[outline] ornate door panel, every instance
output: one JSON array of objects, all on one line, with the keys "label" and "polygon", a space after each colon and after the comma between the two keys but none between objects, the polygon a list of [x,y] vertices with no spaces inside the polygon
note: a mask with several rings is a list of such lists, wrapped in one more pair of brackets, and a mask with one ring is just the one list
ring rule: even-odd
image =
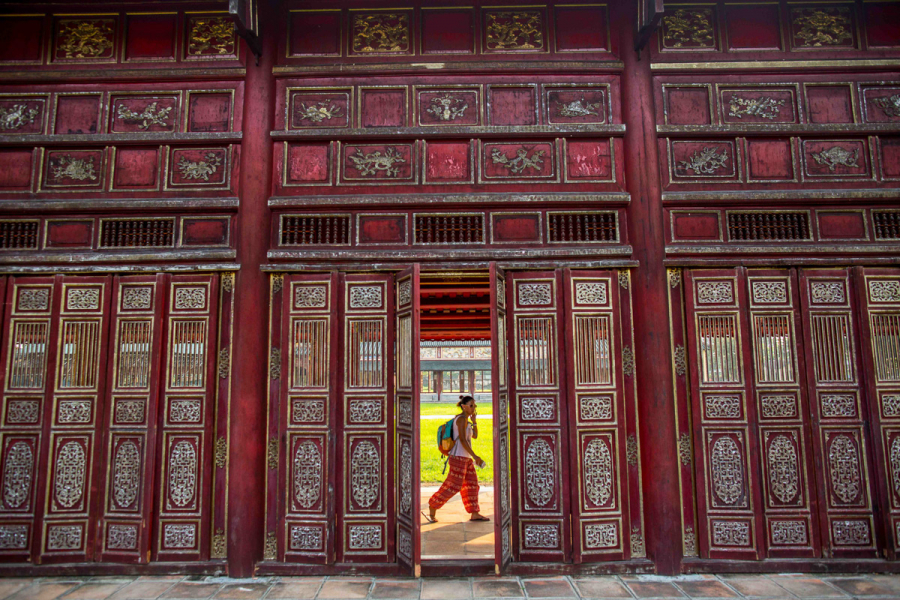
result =
[{"label": "ornate door panel", "polygon": [[858,334],[855,330],[853,314],[856,304],[848,269],[801,270],[800,281],[801,301],[804,317],[804,334],[807,351],[806,370],[811,411],[814,427],[813,445],[817,458],[819,481],[819,508],[823,548],[825,556],[842,557],[876,556],[879,531],[874,524],[870,461],[870,451],[866,439],[867,408],[860,400],[862,378],[860,374]]},{"label": "ornate door panel", "polygon": [[[563,292],[566,310],[565,335],[566,378],[569,386],[565,403],[569,424],[569,446],[573,452],[569,474],[573,521],[573,554],[575,563],[646,557],[640,508],[640,478],[635,395],[635,366],[630,317],[629,275],[627,271],[573,271],[566,269]],[[538,410],[540,404],[536,402],[533,408],[522,404],[524,413],[536,419],[550,418],[547,412]]]},{"label": "ornate door panel", "polygon": [[[738,270],[685,271],[685,289],[688,320],[688,363],[693,366],[691,373],[693,428],[699,521],[699,544],[701,555],[713,558],[733,558],[756,559],[760,557],[762,522],[759,509],[761,503],[755,435],[749,431],[753,416],[750,381],[746,376],[750,342],[746,311],[743,305],[744,283]],[[725,409],[725,418],[719,415]]]},{"label": "ornate door panel", "polygon": [[210,553],[211,482],[213,458],[213,434],[215,419],[217,334],[218,276],[214,275],[170,276],[167,282],[167,299],[164,388],[160,397],[159,412],[158,519],[156,525],[153,559],[175,561],[207,559]]},{"label": "ornate door panel", "polygon": [[512,419],[515,438],[511,443],[511,460],[516,474],[513,478],[513,556],[520,561],[566,561],[571,556],[571,535],[568,514],[569,495],[562,491],[569,472],[568,445],[566,438],[566,414],[561,409],[565,391],[563,383],[560,330],[563,312],[561,288],[564,282],[559,271],[512,273],[507,281],[511,289],[508,293],[511,335],[509,353],[513,357],[510,381],[510,395],[513,399]]},{"label": "ornate door panel", "polygon": [[[420,267],[416,264],[395,276],[396,327],[395,331],[396,407],[398,418],[396,422],[397,478],[392,479],[396,484],[398,503],[396,508],[397,524],[397,561],[408,568],[412,574],[419,576],[421,559],[420,518],[421,490],[419,474],[420,450],[420,381],[419,377],[420,351]],[[369,407],[372,403],[359,401],[359,407]]]},{"label": "ornate door panel", "polygon": [[[741,299],[749,309],[752,356],[752,365],[748,364],[752,393],[749,405],[750,422],[756,424],[759,448],[758,463],[761,468],[764,517],[763,542],[769,557],[808,557],[821,555],[818,516],[812,511],[816,498],[808,399],[805,385],[804,358],[798,338],[802,330],[797,273],[792,270],[751,270],[747,277],[747,297]],[[704,396],[707,419],[725,420],[738,417],[740,408],[734,397],[721,396]]]},{"label": "ornate door panel", "polygon": [[166,298],[165,275],[118,277],[114,284],[112,296],[110,341],[111,354],[106,371],[107,392],[104,398],[104,430],[101,499],[101,517],[98,529],[97,559],[101,561],[130,562],[146,562],[149,558],[153,500],[153,474],[155,470],[158,403],[161,366],[163,333],[161,323]]},{"label": "ornate door panel", "polygon": [[882,465],[878,478],[882,509],[885,521],[887,556],[896,558],[900,545],[900,272],[896,269],[860,269],[855,279],[858,299],[864,310],[860,333],[864,350],[862,354],[866,372],[867,402],[876,464]]},{"label": "ornate door panel", "polygon": [[266,559],[308,563],[329,563],[334,561],[334,474],[335,436],[333,432],[337,411],[338,344],[336,339],[338,294],[336,273],[324,273],[313,275],[272,275],[272,333],[278,337],[272,340],[270,379],[269,443],[267,464],[269,477],[268,485]]},{"label": "ornate door panel", "polygon": [[[490,264],[491,355],[491,388],[493,412],[494,499],[495,572],[501,574],[512,559],[511,538],[512,518],[510,493],[509,422],[509,373],[507,319],[507,276],[495,263]],[[559,531],[551,526],[543,531],[549,536],[548,544],[553,544],[553,535]]]},{"label": "ornate door panel", "polygon": [[[343,343],[343,362],[340,440],[336,463],[341,466],[339,500],[337,562],[392,562],[394,558],[394,496],[392,414],[390,399],[393,391],[393,358],[394,278],[390,275],[343,275],[341,283],[342,298],[341,339]],[[398,410],[406,425],[413,427],[411,405],[408,418],[402,405]]]}]

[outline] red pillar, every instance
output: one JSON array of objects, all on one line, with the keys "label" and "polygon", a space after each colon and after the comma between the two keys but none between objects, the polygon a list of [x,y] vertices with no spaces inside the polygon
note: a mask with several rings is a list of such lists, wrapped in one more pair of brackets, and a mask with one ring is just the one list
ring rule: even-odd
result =
[{"label": "red pillar", "polygon": [[272,144],[269,134],[274,125],[274,102],[275,84],[272,72],[277,47],[275,37],[277,30],[272,24],[278,13],[275,1],[259,6],[260,28],[263,50],[258,66],[248,46],[243,43],[243,50],[248,57],[243,112],[243,134],[241,158],[239,222],[237,244],[239,267],[235,289],[235,321],[232,368],[233,384],[229,457],[229,488],[228,568],[230,576],[240,578],[252,576],[255,563],[262,558],[264,515],[265,464],[266,386],[268,378],[268,278],[259,269],[265,261],[269,242],[270,211],[267,207],[272,171]]},{"label": "red pillar", "polygon": [[639,56],[634,49],[637,9],[635,3],[612,3],[613,22],[620,24],[620,51],[624,64],[622,83],[622,110],[627,130],[624,141],[626,186],[631,196],[631,205],[628,211],[628,234],[640,267],[633,272],[634,329],[638,382],[642,466],[648,557],[655,562],[659,574],[675,574],[680,571],[681,553],[680,506],[674,404],[668,320],[662,317],[668,313],[663,214],[649,50],[644,49]]}]

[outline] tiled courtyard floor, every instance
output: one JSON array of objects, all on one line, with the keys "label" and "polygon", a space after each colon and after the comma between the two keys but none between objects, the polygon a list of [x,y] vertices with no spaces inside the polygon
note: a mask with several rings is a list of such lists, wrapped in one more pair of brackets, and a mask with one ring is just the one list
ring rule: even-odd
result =
[{"label": "tiled courtyard floor", "polygon": [[[470,522],[461,498],[458,493],[437,512],[438,522],[430,524],[422,517],[422,556],[429,559],[454,558],[481,558],[494,559],[493,487],[482,487],[479,496],[480,513],[492,520],[488,522]],[[420,509],[428,514],[428,501],[439,487],[423,487],[421,491],[422,504]]]},{"label": "tiled courtyard floor", "polygon": [[144,577],[0,579],[0,598],[20,600],[93,600],[202,599],[391,600],[468,600],[505,598],[509,600],[631,598],[643,599],[680,598],[702,599],[713,598],[782,599],[900,599],[900,576],[869,575],[821,576],[788,574],[724,576],[704,575],[674,577],[640,576],[566,577],[532,578],[501,577],[400,579],[360,577],[277,577],[238,581],[225,578],[181,577]]}]

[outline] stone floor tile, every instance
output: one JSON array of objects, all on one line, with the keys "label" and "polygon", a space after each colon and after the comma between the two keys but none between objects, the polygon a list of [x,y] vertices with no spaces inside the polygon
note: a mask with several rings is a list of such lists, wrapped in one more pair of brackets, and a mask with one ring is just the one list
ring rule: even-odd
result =
[{"label": "stone floor tile", "polygon": [[55,599],[77,587],[80,583],[76,581],[59,581],[49,580],[45,582],[38,582],[17,592],[13,597],[16,600],[50,600]]},{"label": "stone floor tile", "polygon": [[148,576],[141,576],[137,578],[137,581],[151,581],[155,582],[162,581],[181,581],[185,579],[185,575],[152,575]]},{"label": "stone floor tile", "polygon": [[783,588],[779,586],[764,576],[758,575],[750,575],[742,574],[740,578],[736,577],[722,578],[728,585],[747,598],[754,600],[771,600],[789,598],[795,598]]},{"label": "stone floor tile", "polygon": [[486,579],[478,578],[473,581],[473,594],[475,598],[523,598],[524,594],[518,580],[516,579]]},{"label": "stone floor tile", "polygon": [[567,579],[563,578],[548,578],[544,579],[528,579],[522,580],[527,596],[534,598],[550,598],[577,597],[576,593]]},{"label": "stone floor tile", "polygon": [[795,576],[788,576],[772,575],[772,580],[779,585],[800,598],[846,598],[847,595],[831,586],[821,579],[817,577]]},{"label": "stone floor tile", "polygon": [[624,585],[616,577],[610,576],[605,577],[573,578],[573,582],[580,596],[590,598],[632,598],[631,594]]},{"label": "stone floor tile", "polygon": [[428,578],[422,580],[422,586],[420,594],[421,600],[463,600],[472,598],[472,587],[470,581],[465,579]]},{"label": "stone floor tile", "polygon": [[31,585],[35,581],[31,578],[5,578],[0,580],[0,599],[4,599],[9,597],[24,588]]},{"label": "stone floor tile", "polygon": [[174,585],[160,597],[168,599],[200,599],[211,598],[223,586],[218,583],[214,583],[192,582],[184,581]]},{"label": "stone floor tile", "polygon": [[154,600],[163,594],[177,583],[177,579],[164,578],[142,578],[122,588],[117,592],[111,596],[109,600]]},{"label": "stone floor tile", "polygon": [[266,597],[268,599],[313,600],[325,580],[321,577],[282,577],[278,582],[271,586],[270,590]]},{"label": "stone floor tile", "polygon": [[416,579],[382,579],[377,579],[369,597],[373,599],[412,600],[418,600],[420,591],[420,582]]},{"label": "stone floor tile", "polygon": [[245,583],[227,584],[213,597],[217,599],[240,600],[256,600],[262,598],[270,588],[270,583]]},{"label": "stone floor tile", "polygon": [[891,593],[900,597],[900,575],[892,574],[887,575],[881,574],[874,574],[867,577],[872,581],[877,584],[890,590]]},{"label": "stone floor tile", "polygon": [[848,577],[846,578],[829,578],[825,580],[832,585],[853,596],[863,598],[871,596],[875,596],[888,597],[895,593],[889,588],[867,578]]},{"label": "stone floor tile", "polygon": [[371,579],[365,578],[328,578],[323,584],[317,596],[320,599],[349,599],[366,598],[372,583]]},{"label": "stone floor tile", "polygon": [[110,583],[88,582],[75,589],[63,596],[63,600],[104,600],[116,592],[126,584],[126,582],[116,583]]},{"label": "stone floor tile", "polygon": [[636,597],[645,599],[658,598],[666,599],[671,598],[684,598],[685,596],[671,583],[660,581],[643,581],[627,580],[626,584]]},{"label": "stone floor tile", "polygon": [[676,586],[691,598],[735,598],[739,596],[736,593],[721,582],[714,579],[706,579],[702,580],[694,580],[676,581]]}]

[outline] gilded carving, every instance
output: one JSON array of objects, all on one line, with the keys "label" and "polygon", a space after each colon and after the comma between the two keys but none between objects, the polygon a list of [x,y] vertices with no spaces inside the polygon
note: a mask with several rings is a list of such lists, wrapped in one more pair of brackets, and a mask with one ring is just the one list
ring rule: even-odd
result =
[{"label": "gilded carving", "polygon": [[20,312],[41,311],[45,311],[49,308],[50,292],[49,288],[26,288],[18,290],[18,297],[16,306],[16,310]]},{"label": "gilded carving", "polygon": [[663,43],[666,48],[714,48],[716,44],[712,22],[713,18],[713,11],[709,9],[679,9],[663,17],[662,22]]},{"label": "gilded carving", "polygon": [[702,281],[697,283],[697,301],[701,304],[728,303],[734,303],[734,298],[733,283],[730,281],[722,281],[708,282]]},{"label": "gilded carving", "polygon": [[269,470],[277,470],[279,461],[279,443],[277,438],[272,438],[268,441],[267,452],[267,465]]},{"label": "gilded carving", "polygon": [[602,105],[602,100],[594,103],[589,103],[583,98],[567,103],[556,101],[559,116],[572,118],[590,116],[599,116],[598,108]]},{"label": "gilded carving", "polygon": [[837,166],[843,166],[849,168],[859,168],[857,161],[859,154],[858,147],[851,152],[840,146],[836,145],[817,153],[810,153],[817,164],[827,166],[829,171],[835,172]]},{"label": "gilded carving", "polygon": [[763,416],[767,418],[795,418],[797,415],[796,398],[792,395],[769,395],[761,397],[762,410]]},{"label": "gilded carving", "polygon": [[900,94],[897,94],[874,99],[873,101],[878,108],[880,108],[885,115],[890,118],[900,117]]},{"label": "gilded carving", "polygon": [[122,295],[122,306],[123,310],[146,310],[151,308],[152,294],[152,287],[143,287],[129,286],[123,288]]},{"label": "gilded carving", "polygon": [[635,360],[633,351],[630,345],[625,345],[622,350],[622,367],[624,375],[629,376],[634,375],[635,369]]},{"label": "gilded carving", "polygon": [[372,508],[378,499],[381,482],[381,458],[377,447],[371,441],[365,440],[358,443],[351,453],[350,466],[350,480],[351,496],[358,507],[365,509]]},{"label": "gilded carving", "polygon": [[169,420],[173,423],[198,423],[202,420],[201,405],[201,399],[176,399],[170,400],[169,407]]},{"label": "gilded carving", "polygon": [[736,522],[726,521],[717,521],[713,523],[713,543],[717,546],[749,546],[750,542],[750,527],[749,523],[740,521]]},{"label": "gilded carving", "polygon": [[166,524],[164,527],[164,537],[163,546],[168,549],[191,549],[196,548],[196,526],[193,524]]},{"label": "gilded carving", "polygon": [[870,301],[873,303],[900,303],[900,280],[872,280],[868,282]]},{"label": "gilded carving", "polygon": [[271,379],[281,379],[281,352],[279,348],[272,347],[270,353],[269,375]]},{"label": "gilded carving", "polygon": [[276,560],[277,554],[277,537],[275,532],[269,531],[266,535],[264,547],[264,560]]},{"label": "gilded carving", "polygon": [[399,483],[399,504],[401,514],[408,515],[412,515],[412,455],[409,439],[403,439],[401,443],[401,448],[399,460],[399,468],[400,472]]},{"label": "gilded carving", "polygon": [[192,26],[189,38],[188,54],[192,56],[209,55],[233,55],[236,51],[236,45],[234,25],[230,19],[221,17],[205,17],[192,20]]},{"label": "gilded carving", "polygon": [[56,461],[56,469],[54,486],[56,503],[62,507],[68,509],[75,507],[83,497],[84,486],[86,475],[86,454],[82,445],[74,441],[69,441],[62,446],[58,453]]},{"label": "gilded carving", "polygon": [[282,291],[283,287],[284,279],[284,273],[273,273],[271,277],[272,279],[272,295],[276,294]]},{"label": "gilded carving", "polygon": [[509,492],[510,482],[508,464],[508,453],[506,443],[506,438],[501,438],[500,461],[500,469],[501,517],[509,513]]},{"label": "gilded carving", "polygon": [[294,452],[292,477],[293,481],[293,493],[295,502],[303,509],[310,509],[314,507],[321,497],[323,466],[322,455],[317,445],[313,441],[306,440],[298,444]]},{"label": "gilded carving", "polygon": [[375,308],[380,308],[383,303],[383,291],[382,286],[351,286],[349,295],[350,299],[350,308],[356,309]]},{"label": "gilded carving", "polygon": [[167,122],[174,107],[158,108],[158,102],[154,101],[144,108],[141,112],[137,112],[121,103],[118,107],[117,114],[117,118],[129,123],[139,123],[138,128],[144,130],[148,130],[150,126],[155,125],[168,128],[171,125]]},{"label": "gilded carving", "polygon": [[787,286],[786,282],[780,281],[771,282],[767,281],[751,281],[751,292],[753,302],[759,304],[783,304],[787,303]]},{"label": "gilded carving", "polygon": [[804,522],[800,521],[771,521],[771,532],[773,545],[804,545],[808,544],[808,539],[806,526]]},{"label": "gilded carving", "polygon": [[133,525],[127,525],[113,524],[108,526],[106,546],[108,550],[135,550],[137,547],[137,541],[138,535],[137,526]]},{"label": "gilded carving", "polygon": [[294,308],[325,308],[327,301],[326,286],[298,286],[294,288]]},{"label": "gilded carving", "polygon": [[884,417],[889,418],[893,418],[900,417],[900,395],[890,394],[883,394],[881,397],[882,408]]},{"label": "gilded carving", "polygon": [[677,288],[681,284],[682,278],[681,274],[681,270],[677,268],[668,268],[667,271],[668,280],[671,288]]},{"label": "gilded carving", "polygon": [[60,400],[57,412],[57,419],[60,424],[69,424],[90,423],[92,419],[92,400]]},{"label": "gilded carving", "polygon": [[680,461],[683,466],[690,466],[692,461],[692,449],[690,437],[688,433],[683,433],[679,436],[678,445],[678,450]]},{"label": "gilded carving", "polygon": [[115,406],[115,418],[116,424],[124,424],[139,423],[143,422],[144,412],[144,401],[139,399],[117,399]]},{"label": "gilded carving", "polygon": [[325,100],[309,105],[301,102],[294,111],[300,120],[307,120],[316,123],[320,123],[326,120],[342,117],[342,108],[334,105],[330,100]]},{"label": "gilded carving", "polygon": [[524,547],[527,549],[556,549],[560,547],[559,527],[555,525],[526,525],[524,528]]},{"label": "gilded carving", "polygon": [[799,47],[816,48],[826,46],[842,46],[852,41],[850,10],[845,7],[820,7],[816,8],[794,8],[792,12],[792,22],[795,30],[794,37],[802,41]]},{"label": "gilded carving", "polygon": [[744,484],[744,476],[741,452],[737,444],[732,438],[722,436],[712,445],[710,461],[713,488],[716,496],[725,504],[734,505],[738,502],[743,494]]},{"label": "gilded carving", "polygon": [[405,306],[411,303],[412,299],[412,283],[410,279],[406,279],[398,284],[398,300],[399,306]]},{"label": "gilded carving", "polygon": [[22,507],[28,499],[31,489],[31,485],[34,478],[34,455],[31,447],[26,441],[16,441],[10,446],[6,456],[3,473],[3,497],[6,508],[15,509]]},{"label": "gilded carving", "polygon": [[206,289],[202,287],[178,287],[175,293],[175,310],[201,310],[205,307],[206,299]]},{"label": "gilded carving", "polygon": [[900,498],[900,437],[895,437],[892,441],[890,447],[889,458],[891,467],[892,483],[893,489],[895,494]]},{"label": "gilded carving", "polygon": [[412,557],[412,537],[407,529],[400,529],[398,532],[398,552],[403,556],[410,558]]},{"label": "gilded carving", "polygon": [[169,498],[175,506],[182,508],[189,506],[195,498],[197,485],[198,461],[197,450],[190,442],[183,440],[176,443],[170,453],[168,469],[169,471],[168,484]]},{"label": "gilded carving", "polygon": [[217,367],[218,375],[220,379],[227,379],[230,372],[230,358],[229,347],[221,348],[218,354]]},{"label": "gilded carving", "polygon": [[95,59],[110,55],[114,44],[114,19],[98,19],[81,21],[70,20],[61,21],[57,39],[57,57],[61,52],[66,59]]},{"label": "gilded carving", "polygon": [[534,150],[529,158],[528,153],[528,148],[522,147],[516,151],[515,157],[510,158],[506,155],[498,148],[492,149],[491,158],[493,163],[501,165],[512,174],[521,174],[527,169],[531,169],[535,171],[540,171],[542,167],[543,163],[544,150]]},{"label": "gilded carving", "polygon": [[834,494],[845,504],[850,504],[856,501],[862,490],[862,472],[856,445],[849,435],[841,434],[835,436],[831,441],[828,451],[829,467],[829,474]]},{"label": "gilded carving", "polygon": [[554,419],[555,415],[555,399],[551,397],[527,397],[521,399],[521,412],[523,421],[549,421]]},{"label": "gilded carving", "polygon": [[47,534],[47,548],[50,550],[56,550],[60,551],[67,550],[78,550],[82,547],[83,531],[81,525],[67,525],[65,526],[56,526],[48,527]]},{"label": "gilded carving", "polygon": [[845,289],[843,282],[814,282],[810,283],[811,300],[813,304],[845,303],[846,299]]},{"label": "gilded carving", "polygon": [[544,47],[542,23],[542,14],[537,11],[524,11],[518,12],[504,11],[490,13],[487,15],[486,40],[486,47],[491,50],[538,50]]},{"label": "gilded carving", "polygon": [[713,175],[720,169],[727,168],[727,164],[729,160],[728,149],[726,148],[721,152],[717,152],[716,148],[707,146],[700,151],[694,152],[688,161],[679,161],[681,168],[687,171],[693,171],[695,176],[708,175]]},{"label": "gilded carving", "polygon": [[603,440],[595,438],[588,443],[584,451],[583,462],[584,487],[586,495],[595,506],[605,506],[612,495],[613,485],[612,466],[613,462],[612,455],[608,446]]},{"label": "gilded carving", "polygon": [[683,533],[683,547],[684,555],[693,557],[698,555],[696,543],[696,536],[692,526],[686,526]]},{"label": "gilded carving", "polygon": [[707,395],[703,396],[703,400],[706,416],[707,418],[716,419],[738,419],[741,415],[741,396],[737,395]]},{"label": "gilded carving", "polygon": [[855,520],[847,520],[837,521],[832,521],[832,538],[836,546],[863,546],[871,544],[871,536],[869,524],[865,521]]},{"label": "gilded carving", "polygon": [[585,546],[591,549],[614,548],[619,546],[618,529],[615,523],[602,523],[600,524],[593,524],[585,526]]},{"label": "gilded carving", "polygon": [[229,293],[233,292],[234,288],[235,280],[235,272],[226,272],[221,274],[221,282],[223,291]]},{"label": "gilded carving", "polygon": [[645,545],[642,533],[638,527],[633,527],[631,534],[631,558],[645,558],[646,554]]},{"label": "gilded carving", "polygon": [[211,552],[210,557],[214,559],[219,559],[226,558],[227,554],[227,540],[225,530],[222,528],[217,528],[212,538]]},{"label": "gilded carving", "polygon": [[769,444],[767,452],[769,486],[772,493],[783,503],[787,503],[796,497],[800,489],[799,460],[796,449],[788,435],[778,434],[773,437]]},{"label": "gilded carving", "polygon": [[15,130],[24,127],[33,123],[41,111],[39,108],[30,108],[25,104],[17,104],[7,108],[0,107],[0,129],[5,130]]},{"label": "gilded carving", "polygon": [[608,420],[612,418],[612,399],[608,396],[581,396],[579,402],[580,402],[581,418],[585,420]]},{"label": "gilded carving", "polygon": [[377,14],[358,14],[354,16],[352,45],[354,52],[363,53],[386,53],[405,52],[409,50],[408,15],[403,13],[379,13]]},{"label": "gilded carving", "polygon": [[210,152],[205,155],[205,160],[193,161],[189,161],[183,156],[179,159],[178,169],[182,177],[186,180],[198,180],[209,181],[210,176],[216,173],[222,162],[222,157],[214,152]]},{"label": "gilded carving", "polygon": [[844,417],[849,418],[856,417],[856,396],[853,394],[822,394],[820,397],[822,412],[822,416],[826,418]]},{"label": "gilded carving", "polygon": [[740,118],[744,116],[753,116],[771,120],[775,119],[780,111],[780,107],[785,105],[786,101],[785,99],[776,100],[775,98],[764,96],[757,98],[743,98],[736,95],[731,96],[729,107],[729,116]]},{"label": "gilded carving", "polygon": [[529,500],[536,506],[543,507],[548,505],[553,497],[557,478],[557,472],[553,450],[548,442],[543,439],[537,438],[529,446],[525,456],[526,490]]},{"label": "gilded carving", "polygon": [[679,344],[674,348],[673,360],[675,372],[677,376],[685,376],[687,368],[686,353],[684,346]]},{"label": "gilded carving", "polygon": [[398,401],[398,422],[402,425],[411,425],[412,421],[412,410],[410,398],[400,398]]},{"label": "gilded carving", "polygon": [[349,419],[349,423],[354,424],[377,423],[381,421],[382,413],[382,402],[380,398],[354,398],[349,401],[349,408],[348,413]]},{"label": "gilded carving", "polygon": [[626,440],[626,460],[628,465],[633,466],[637,466],[638,462],[638,455],[639,453],[637,440],[635,434],[629,434]]},{"label": "gilded carving", "polygon": [[379,172],[384,172],[386,176],[392,178],[399,177],[400,173],[400,167],[396,166],[408,162],[401,155],[399,148],[393,147],[387,147],[383,153],[378,150],[369,153],[365,153],[358,147],[355,154],[347,156],[354,163],[352,167],[358,171],[361,177],[374,177]]},{"label": "gilded carving", "polygon": [[550,283],[520,283],[517,288],[518,303],[522,306],[547,306],[552,304],[552,288]]},{"label": "gilded carving", "polygon": [[444,121],[452,121],[463,116],[468,108],[468,104],[461,98],[455,98],[448,93],[441,96],[436,97],[431,100],[431,105],[427,108],[426,112],[432,115],[439,120]]},{"label": "gilded carving", "polygon": [[608,301],[607,284],[603,282],[577,282],[575,286],[575,298],[577,304],[594,304],[605,305]]},{"label": "gilded carving", "polygon": [[35,400],[26,400],[9,400],[7,404],[6,421],[9,424],[23,425],[30,424],[37,424],[39,420],[39,401]]},{"label": "gilded carving", "polygon": [[630,280],[630,272],[627,270],[620,270],[618,273],[618,281],[620,286],[624,289],[628,289]]},{"label": "gilded carving", "polygon": [[349,548],[352,550],[377,550],[381,548],[382,544],[382,528],[377,525],[360,525],[349,527]]},{"label": "gilded carving", "polygon": [[308,422],[319,423],[325,420],[325,401],[317,399],[298,399],[294,398],[291,403],[292,422],[298,424]]},{"label": "gilded carving", "polygon": [[215,464],[217,468],[223,468],[227,465],[228,449],[227,439],[223,436],[219,436],[216,441],[214,459],[215,457]]},{"label": "gilded carving", "polygon": [[131,440],[127,440],[119,445],[116,451],[113,468],[113,495],[119,508],[128,509],[135,503],[140,489],[141,467],[141,457],[137,444]]},{"label": "gilded carving", "polygon": [[290,529],[290,546],[291,550],[308,551],[319,551],[323,549],[323,531],[321,527],[298,526],[292,526]]},{"label": "gilded carving", "polygon": [[64,179],[70,179],[78,181],[96,181],[98,178],[94,163],[94,158],[90,157],[83,159],[77,159],[68,154],[65,154],[58,157],[51,158],[50,167],[52,174],[52,179],[58,182]]}]

